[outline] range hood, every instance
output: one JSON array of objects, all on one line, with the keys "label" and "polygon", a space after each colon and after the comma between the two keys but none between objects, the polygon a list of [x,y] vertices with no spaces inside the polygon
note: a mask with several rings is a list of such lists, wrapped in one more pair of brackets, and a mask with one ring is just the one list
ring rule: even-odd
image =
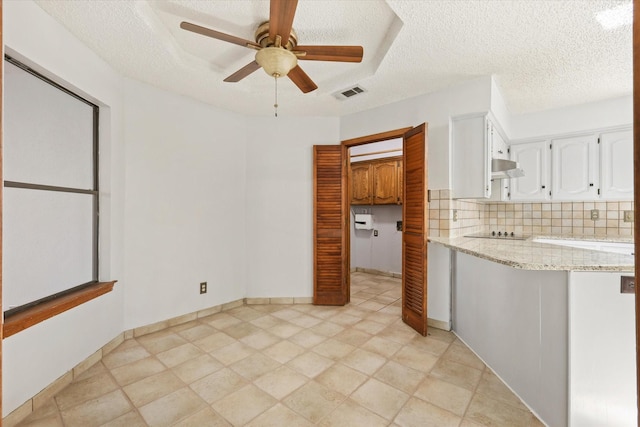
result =
[{"label": "range hood", "polygon": [[491,180],[498,179],[515,178],[524,176],[524,170],[520,168],[517,162],[510,160],[493,158],[491,161]]}]

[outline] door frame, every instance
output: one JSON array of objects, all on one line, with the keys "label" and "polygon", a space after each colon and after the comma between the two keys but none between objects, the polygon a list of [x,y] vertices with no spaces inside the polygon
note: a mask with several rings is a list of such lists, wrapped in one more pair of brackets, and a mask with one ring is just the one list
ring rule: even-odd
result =
[{"label": "door frame", "polygon": [[[388,131],[364,136],[341,141],[343,159],[347,159],[342,163],[344,167],[350,168],[350,161],[348,156],[349,152],[349,148],[376,142],[380,142],[393,139],[403,138],[406,133],[414,127],[406,127]],[[345,232],[345,237],[346,273],[346,285],[347,301],[350,301],[350,282],[351,264],[350,255],[351,251],[350,232]],[[349,171],[347,169],[347,196],[343,202],[344,203],[342,211],[344,216],[342,223],[346,227],[350,227],[350,219],[351,183]],[[404,161],[404,151],[402,156]]]}]

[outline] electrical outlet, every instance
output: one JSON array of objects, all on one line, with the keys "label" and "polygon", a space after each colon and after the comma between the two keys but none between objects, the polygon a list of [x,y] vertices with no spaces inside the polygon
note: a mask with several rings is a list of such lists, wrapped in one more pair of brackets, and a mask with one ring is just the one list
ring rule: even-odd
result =
[{"label": "electrical outlet", "polygon": [[374,230],[373,234],[375,238],[376,237],[378,236],[378,230]]},{"label": "electrical outlet", "polygon": [[599,219],[599,210],[597,209],[592,209],[590,212],[590,219],[595,221]]},{"label": "electrical outlet", "polygon": [[208,293],[207,292],[207,282],[201,282],[200,285],[200,294]]},{"label": "electrical outlet", "polygon": [[621,293],[635,293],[635,277],[633,276],[621,276]]},{"label": "electrical outlet", "polygon": [[453,210],[452,213],[452,218],[453,222],[457,222],[458,220],[458,212],[457,210]]},{"label": "electrical outlet", "polygon": [[625,210],[624,213],[624,222],[633,222],[634,220],[634,211],[632,210]]}]

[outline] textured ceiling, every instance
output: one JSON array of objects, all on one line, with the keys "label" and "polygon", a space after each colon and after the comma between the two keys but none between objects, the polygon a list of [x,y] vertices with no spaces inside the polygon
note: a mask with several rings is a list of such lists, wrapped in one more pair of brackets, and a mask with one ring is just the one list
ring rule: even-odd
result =
[{"label": "textured ceiling", "polygon": [[[593,101],[630,94],[632,90],[632,47],[631,24],[605,31],[596,20],[596,13],[630,2],[605,0],[424,0],[300,0],[293,24],[300,45],[363,45],[365,54],[362,63],[301,61],[300,65],[319,87],[316,91],[303,95],[287,78],[278,80],[278,95],[281,115],[344,115],[441,89],[483,75],[495,75],[511,113],[522,113]],[[260,69],[238,83],[223,83],[223,79],[253,60],[255,51],[181,30],[177,25],[184,20],[253,41],[255,28],[269,17],[269,2],[262,0],[227,1],[171,0],[160,1],[38,0],[37,4],[61,23],[114,67],[126,76],[227,109],[250,114],[273,114],[274,81]],[[359,83],[368,92],[340,102],[331,94]]]}]

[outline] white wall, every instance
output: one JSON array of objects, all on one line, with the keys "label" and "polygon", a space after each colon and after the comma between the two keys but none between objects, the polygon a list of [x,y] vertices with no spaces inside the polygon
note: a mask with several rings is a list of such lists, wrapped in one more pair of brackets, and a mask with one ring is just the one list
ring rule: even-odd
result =
[{"label": "white wall", "polygon": [[101,188],[100,195],[101,213],[100,280],[119,279],[113,292],[41,323],[4,340],[3,345],[3,417],[97,350],[123,330],[123,289],[126,285],[122,269],[123,195],[122,80],[106,63],[71,35],[60,25],[31,1],[3,2],[5,48],[6,52],[60,83],[74,90],[100,106],[100,170]]},{"label": "white wall", "polygon": [[[402,206],[396,205],[378,205],[376,206],[351,206],[350,220],[351,246],[351,268],[361,268],[372,269],[390,273],[402,274],[402,232],[396,230],[396,221],[402,221]],[[373,230],[356,230],[354,226],[354,213],[365,213],[365,212],[373,214]],[[378,230],[378,236],[374,236],[374,230]]]},{"label": "white wall", "polygon": [[507,131],[510,140],[544,136],[625,125],[633,123],[633,104],[631,95],[602,101],[526,114],[512,116]]},{"label": "white wall", "polygon": [[340,139],[344,140],[383,132],[405,127],[414,127],[424,122],[428,123],[428,171],[429,189],[450,189],[449,166],[449,116],[490,110],[491,94],[491,77],[481,77],[471,81],[430,94],[419,96],[384,106],[342,117],[340,123]]},{"label": "white wall", "polygon": [[[126,193],[125,206],[125,268],[128,284],[125,296],[125,329],[156,322],[245,297],[247,265],[245,261],[245,166],[247,122],[244,116],[229,112],[131,80],[125,80]],[[199,283],[207,281],[208,293],[199,294]]]},{"label": "white wall", "polygon": [[246,257],[247,279],[247,297],[309,297],[313,295],[313,145],[340,144],[338,118],[320,117],[281,117],[252,117],[246,127],[248,133],[246,159],[246,224],[247,246]]}]

